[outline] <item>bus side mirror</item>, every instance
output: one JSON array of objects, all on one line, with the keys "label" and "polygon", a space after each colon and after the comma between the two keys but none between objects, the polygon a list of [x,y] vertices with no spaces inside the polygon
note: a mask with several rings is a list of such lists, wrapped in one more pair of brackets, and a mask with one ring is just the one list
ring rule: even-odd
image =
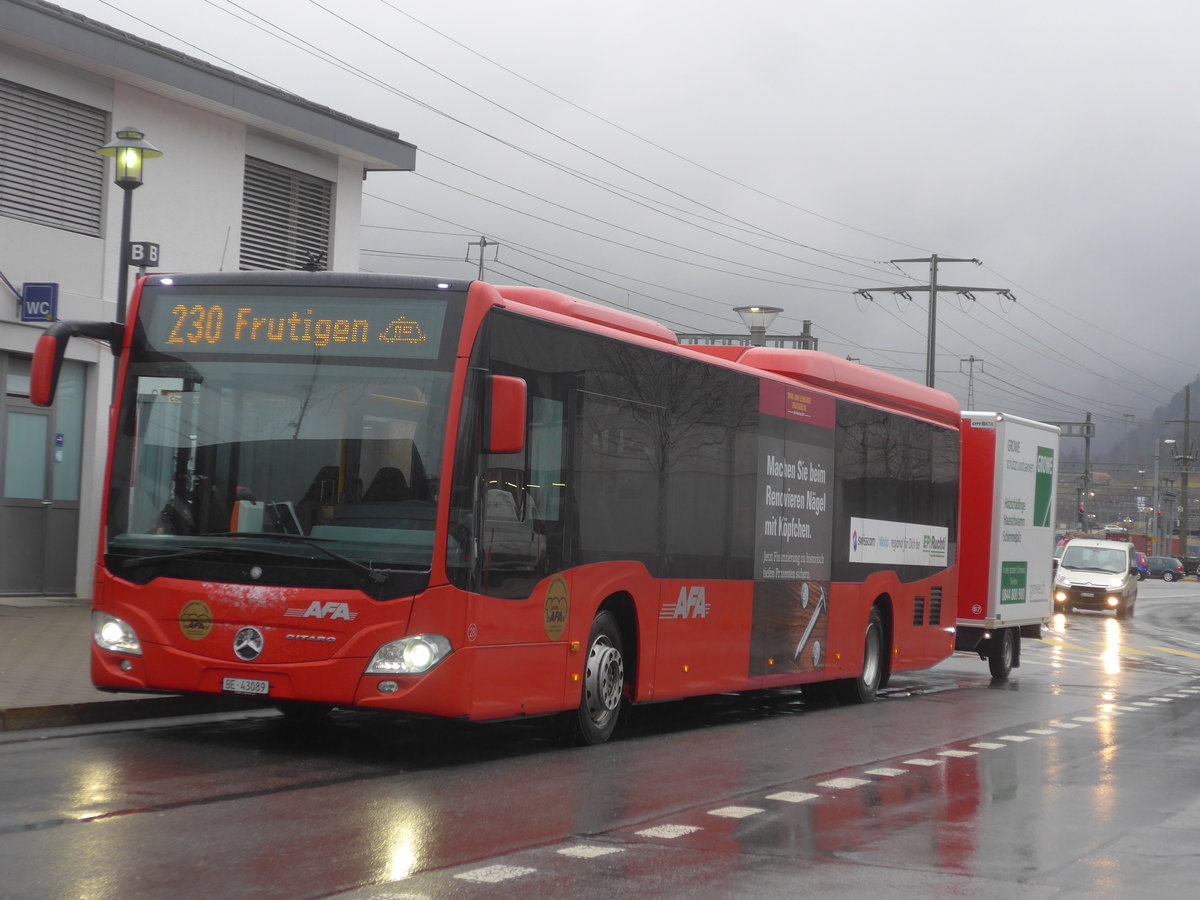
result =
[{"label": "bus side mirror", "polygon": [[526,428],[527,388],[525,381],[517,377],[493,375],[488,377],[487,402],[487,452],[502,454],[517,453],[524,449]]},{"label": "bus side mirror", "polygon": [[93,321],[88,322],[68,321],[54,322],[37,340],[31,369],[30,401],[35,405],[45,407],[52,406],[68,340],[76,334],[108,342],[114,356],[119,354],[121,347],[121,339],[124,329],[120,323]]}]

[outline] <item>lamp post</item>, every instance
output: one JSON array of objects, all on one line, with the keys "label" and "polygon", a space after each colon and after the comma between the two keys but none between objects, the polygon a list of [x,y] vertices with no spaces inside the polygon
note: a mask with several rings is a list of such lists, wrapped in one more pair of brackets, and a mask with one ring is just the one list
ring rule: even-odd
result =
[{"label": "lamp post", "polygon": [[1160,476],[1160,458],[1163,445],[1176,443],[1174,439],[1157,438],[1155,444],[1154,477],[1154,496],[1153,500],[1155,515],[1157,521],[1154,536],[1155,550],[1158,555],[1171,555],[1160,547],[1162,537],[1161,530],[1161,499]]},{"label": "lamp post", "polygon": [[748,306],[734,308],[739,315],[750,332],[750,341],[752,346],[765,346],[766,331],[774,320],[783,310],[777,307],[759,306]]},{"label": "lamp post", "polygon": [[123,190],[123,200],[118,272],[117,303],[117,323],[124,323],[127,301],[128,261],[133,190],[142,185],[142,167],[144,159],[162,157],[163,153],[145,140],[145,134],[139,128],[125,127],[116,131],[116,139],[95,151],[100,155],[114,158],[116,170],[114,182]]}]

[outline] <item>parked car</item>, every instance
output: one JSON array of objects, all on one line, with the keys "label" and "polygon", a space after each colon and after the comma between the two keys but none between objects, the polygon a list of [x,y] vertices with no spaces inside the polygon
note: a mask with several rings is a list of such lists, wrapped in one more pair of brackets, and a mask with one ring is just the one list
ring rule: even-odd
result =
[{"label": "parked car", "polygon": [[1148,562],[1148,557],[1144,552],[1138,551],[1135,553],[1138,569],[1138,576],[1139,580],[1144,580],[1149,575]]},{"label": "parked car", "polygon": [[1186,573],[1183,565],[1180,559],[1173,557],[1150,556],[1148,560],[1149,577],[1154,578],[1160,577],[1165,581],[1170,582],[1183,578]]}]

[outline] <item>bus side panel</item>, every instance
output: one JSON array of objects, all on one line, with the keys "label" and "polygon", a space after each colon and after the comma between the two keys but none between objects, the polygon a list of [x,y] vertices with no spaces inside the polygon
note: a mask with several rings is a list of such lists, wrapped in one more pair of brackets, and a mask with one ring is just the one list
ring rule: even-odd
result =
[{"label": "bus side panel", "polygon": [[949,657],[954,650],[954,633],[958,599],[958,564],[927,578],[899,586],[893,595],[892,643],[889,666],[892,672],[929,668]]},{"label": "bus side panel", "polygon": [[[429,597],[416,601],[410,632],[433,631],[450,635],[453,644],[471,655],[470,674],[472,686],[471,719],[492,719],[573,709],[580,704],[588,637],[598,610],[605,605],[614,610],[625,630],[627,668],[634,679],[632,699],[645,700],[654,695],[653,662],[659,584],[639,562],[598,563],[559,573],[540,582],[527,599],[504,599],[479,594],[459,595],[447,588],[443,598]],[[448,625],[448,609],[456,607],[463,611],[459,626]]]},{"label": "bus side panel", "polygon": [[[564,601],[570,602],[572,573],[566,572],[540,582],[526,599],[509,599],[477,594],[460,594],[452,600],[462,611],[464,618],[460,634],[461,646],[472,655],[471,719],[490,719],[559,711],[569,707],[567,666],[571,636]],[[431,616],[438,615],[435,604],[430,610]]]},{"label": "bus side panel", "polygon": [[[828,636],[828,663],[822,680],[857,677],[861,671],[867,621],[872,606],[878,602],[890,620],[891,643],[887,648],[890,671],[900,671],[928,668],[949,657],[953,648],[956,566],[927,578],[906,584],[901,582],[894,572],[878,572],[871,575],[861,584],[837,583],[830,588],[830,604],[835,613],[831,615]],[[932,598],[939,587],[942,595],[940,614],[933,613]],[[916,610],[920,610],[921,624],[916,624]]]},{"label": "bus side panel", "polygon": [[750,658],[755,586],[753,582],[685,580],[672,579],[663,581],[654,612],[657,618],[657,654],[654,667],[654,699],[661,700],[732,690],[744,690],[759,686],[758,673],[751,673]]}]

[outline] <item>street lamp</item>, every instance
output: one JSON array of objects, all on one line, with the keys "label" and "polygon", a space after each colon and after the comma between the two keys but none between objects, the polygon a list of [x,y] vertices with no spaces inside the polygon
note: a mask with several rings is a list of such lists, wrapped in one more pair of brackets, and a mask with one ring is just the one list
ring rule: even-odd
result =
[{"label": "street lamp", "polygon": [[115,183],[124,191],[119,255],[116,322],[124,323],[127,299],[128,262],[132,200],[132,191],[142,184],[142,160],[164,156],[162,152],[146,141],[144,132],[131,126],[116,131],[116,139],[95,151],[100,155],[114,158],[116,171]]},{"label": "street lamp", "polygon": [[752,346],[764,346],[766,331],[783,308],[763,306],[747,306],[734,308],[750,332],[750,341]]}]

